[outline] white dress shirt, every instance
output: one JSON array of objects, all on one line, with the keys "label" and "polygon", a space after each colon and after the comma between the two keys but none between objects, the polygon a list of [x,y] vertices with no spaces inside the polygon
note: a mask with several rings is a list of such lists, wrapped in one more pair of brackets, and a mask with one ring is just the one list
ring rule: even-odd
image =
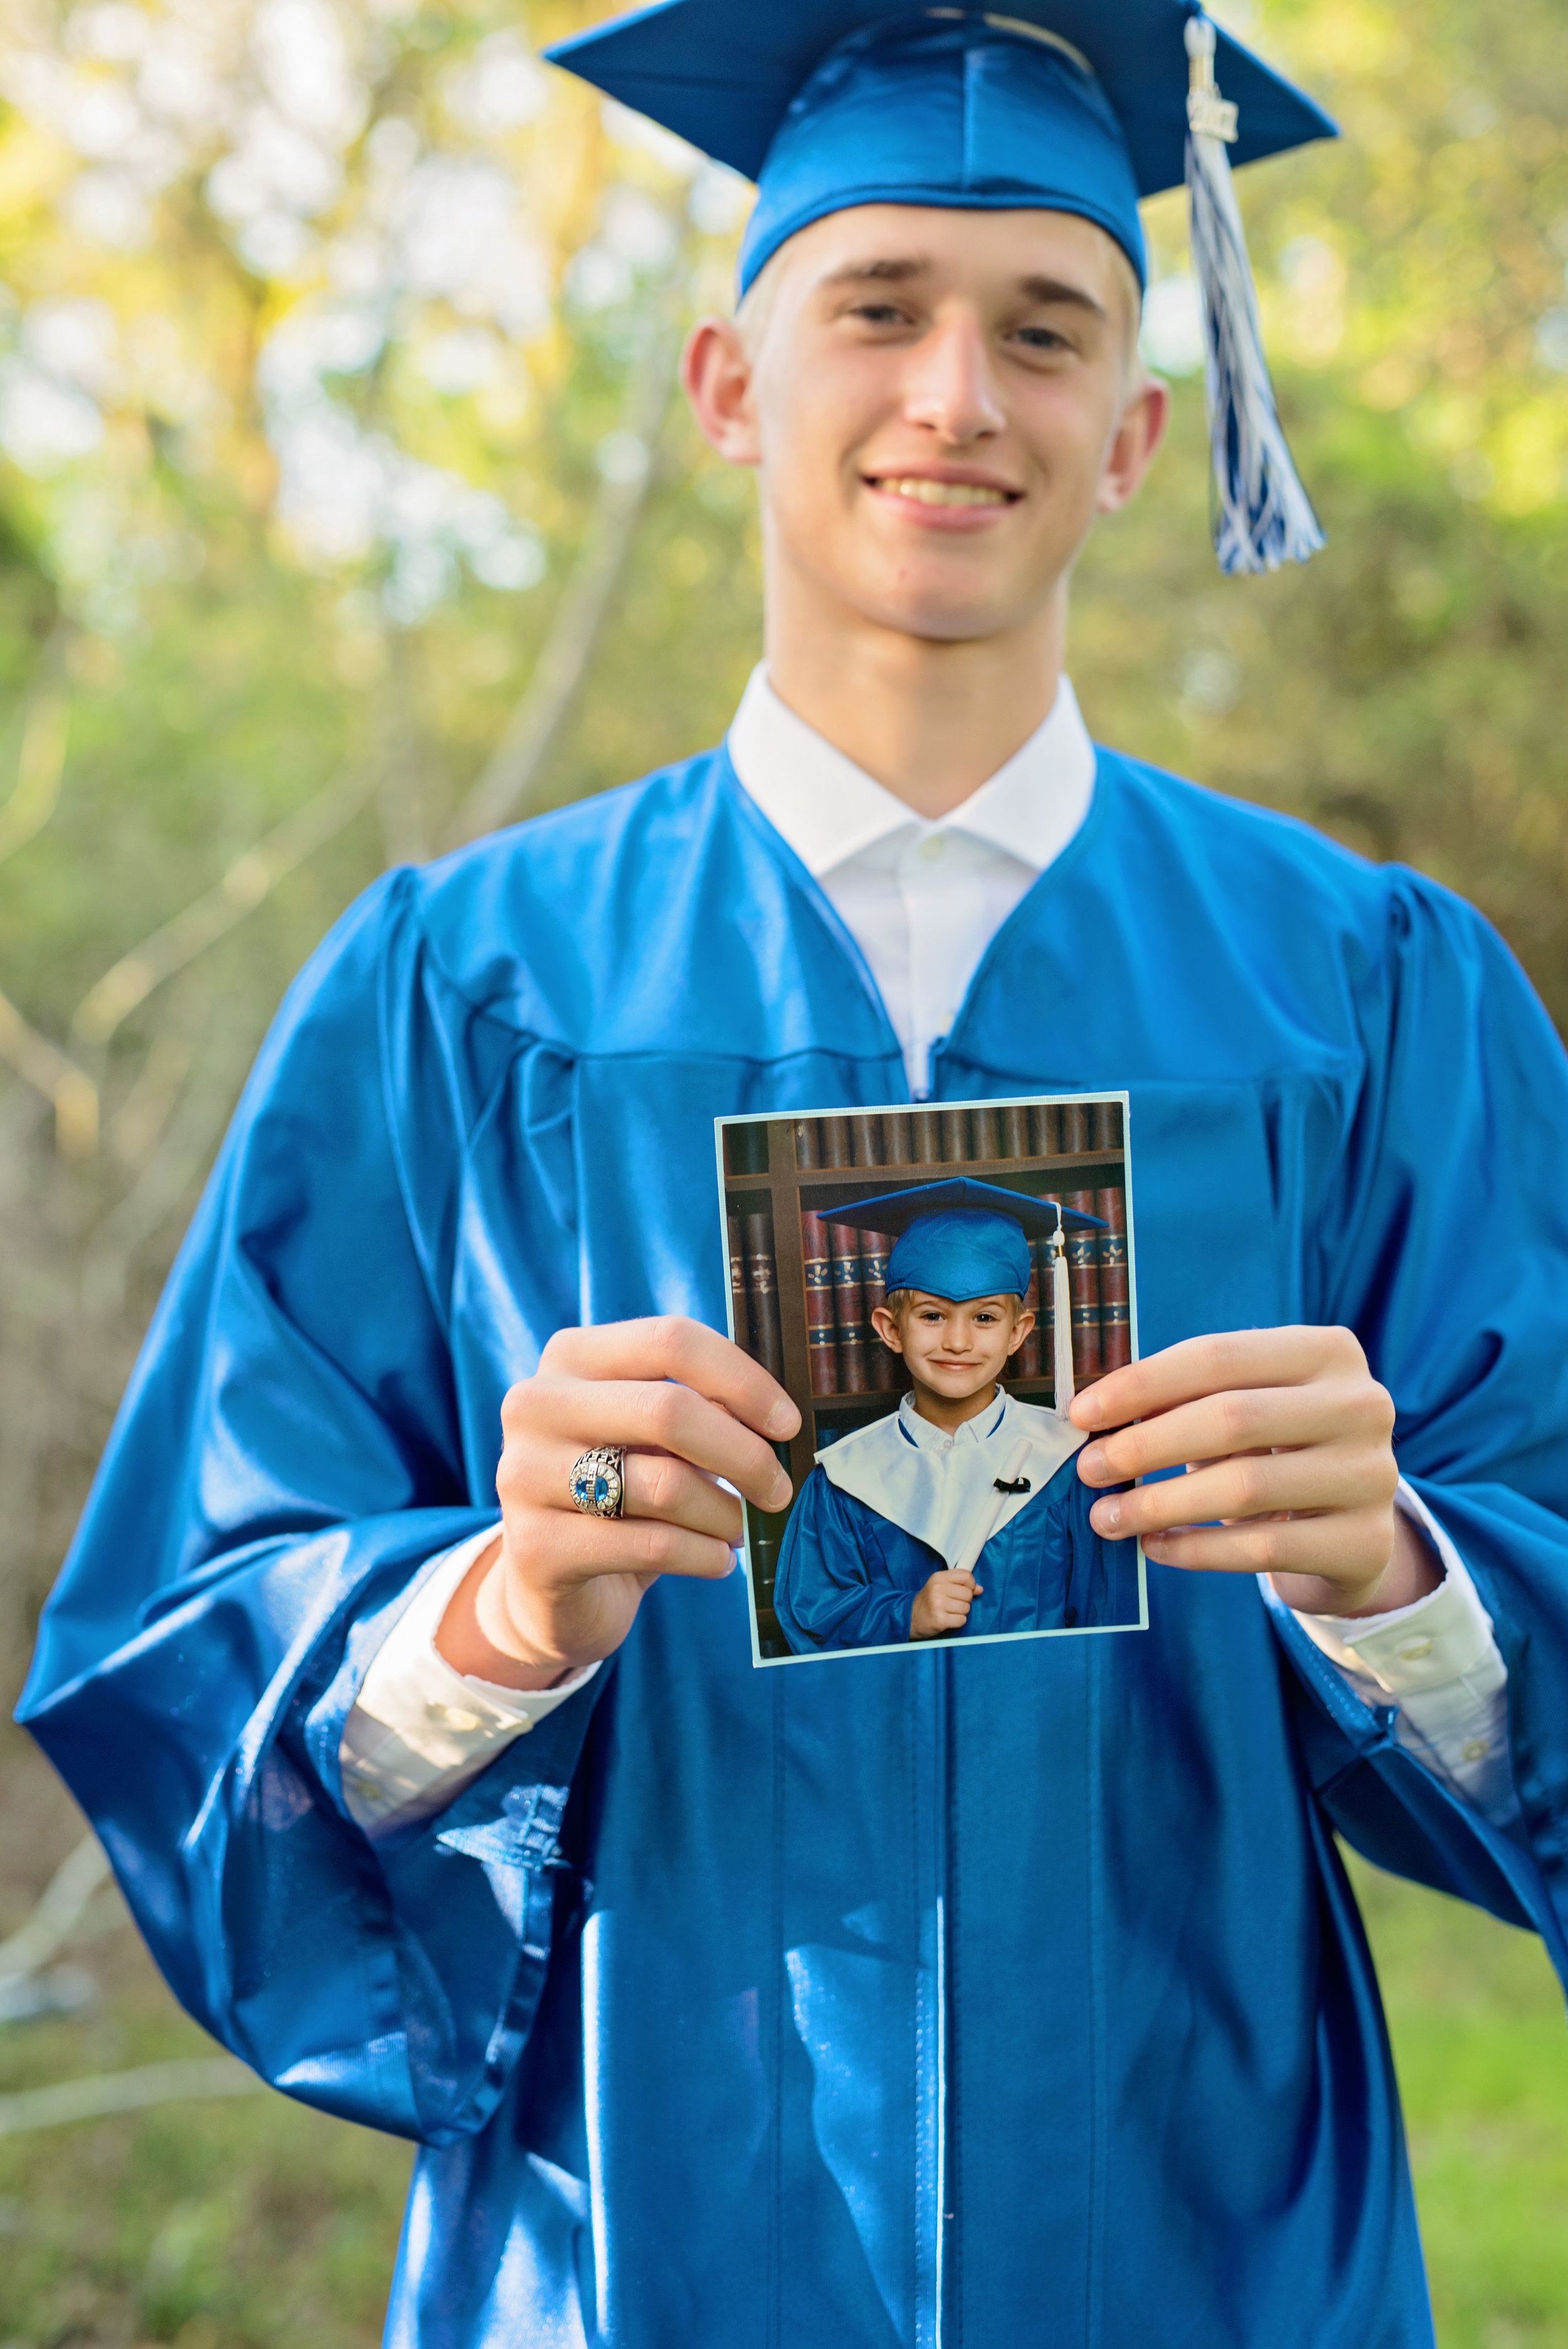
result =
[{"label": "white dress shirt", "polygon": [[1049,715],[1012,758],[955,810],[936,822],[922,818],[787,708],[759,666],[752,674],[727,740],[738,780],[819,884],[862,951],[902,1047],[912,1097],[928,1098],[932,1048],[949,1031],[985,948],[1035,880],[1058,856],[1084,822],[1092,800],[1096,759],[1070,685],[1064,677]]},{"label": "white dress shirt", "polygon": [[[903,1048],[912,1095],[927,1095],[933,1047],[948,1032],[989,942],[1031,885],[1080,829],[1092,802],[1096,754],[1065,677],[1049,716],[1006,765],[943,820],[924,821],[784,706],[759,666],[750,678],[727,740],[739,781],[828,896],[863,955]],[[453,1593],[498,1530],[493,1526],[430,1563],[373,1660],[339,1749],[346,1805],[366,1832],[382,1836],[441,1810],[514,1738],[526,1733],[593,1676],[593,1665],[556,1690],[527,1693],[463,1678],[438,1652],[434,1637]],[[1446,1572],[1439,1588],[1408,1608],[1357,1620],[1298,1615],[1296,1619],[1365,1703],[1398,1707],[1398,1737],[1424,1764],[1501,1826],[1518,1815],[1507,1746],[1506,1671],[1476,1588],[1449,1537],[1414,1492],[1401,1483],[1398,1504],[1430,1537]]]},{"label": "white dress shirt", "polygon": [[527,1733],[596,1673],[598,1664],[588,1665],[555,1689],[525,1692],[461,1675],[434,1645],[442,1619],[461,1581],[500,1531],[497,1524],[436,1557],[410,1588],[407,1603],[374,1657],[339,1745],[345,1799],[355,1820],[368,1831],[382,1834],[417,1823],[446,1807],[504,1746]]}]

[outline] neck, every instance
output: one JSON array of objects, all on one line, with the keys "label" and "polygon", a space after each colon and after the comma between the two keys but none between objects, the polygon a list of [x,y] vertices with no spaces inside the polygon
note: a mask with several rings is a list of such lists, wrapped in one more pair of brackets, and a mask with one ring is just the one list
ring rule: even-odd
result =
[{"label": "neck", "polygon": [[788,707],[921,817],[935,821],[961,804],[1016,754],[1048,715],[1057,696],[1065,644],[1067,601],[1065,580],[1047,607],[1015,630],[957,642],[923,637],[872,623],[841,607],[825,611],[818,590],[799,592],[807,583],[769,577],[766,647],[770,683]]},{"label": "neck", "polygon": [[988,1409],[999,1396],[1001,1390],[995,1382],[988,1382],[968,1398],[955,1399],[940,1394],[917,1380],[913,1380],[914,1409],[921,1417],[946,1433],[951,1433]]}]

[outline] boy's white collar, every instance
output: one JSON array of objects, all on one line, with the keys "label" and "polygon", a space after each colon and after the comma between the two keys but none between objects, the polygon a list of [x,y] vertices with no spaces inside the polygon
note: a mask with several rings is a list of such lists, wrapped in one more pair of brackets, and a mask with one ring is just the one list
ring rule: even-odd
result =
[{"label": "boy's white collar", "polygon": [[[999,1412],[980,1414],[951,1439],[902,1406],[825,1448],[816,1455],[830,1484],[933,1548],[949,1567],[973,1563],[985,1539],[1005,1527],[1088,1440],[1083,1433],[1056,1413],[1005,1395]],[[998,1492],[995,1480],[1012,1481],[1027,1476],[1027,1491]]]}]

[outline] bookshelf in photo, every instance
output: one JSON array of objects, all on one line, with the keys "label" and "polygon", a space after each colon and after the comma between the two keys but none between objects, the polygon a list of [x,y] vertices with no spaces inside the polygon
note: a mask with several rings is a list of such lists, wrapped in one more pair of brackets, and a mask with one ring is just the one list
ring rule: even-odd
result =
[{"label": "bookshelf in photo", "polygon": [[[1124,1112],[1120,1098],[967,1104],[721,1122],[721,1149],[734,1337],[785,1386],[802,1415],[799,1433],[781,1453],[798,1493],[821,1448],[891,1408],[908,1383],[901,1359],[882,1343],[870,1319],[882,1294],[889,1240],[835,1222],[833,1211],[881,1192],[961,1174],[1037,1195],[1099,1217],[1108,1229],[1068,1234],[1075,1383],[1081,1386],[1131,1359]],[[1053,1402],[1053,1338],[1047,1245],[1037,1243],[1028,1300],[1037,1316],[1006,1386],[1029,1402]],[[772,1577],[786,1519],[748,1509],[748,1538],[760,1651],[765,1657],[788,1655],[771,1609]]]}]

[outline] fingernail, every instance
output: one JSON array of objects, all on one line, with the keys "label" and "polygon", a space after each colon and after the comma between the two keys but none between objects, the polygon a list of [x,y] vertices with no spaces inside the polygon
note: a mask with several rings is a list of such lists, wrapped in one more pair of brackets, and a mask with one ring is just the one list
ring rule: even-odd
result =
[{"label": "fingernail", "polygon": [[1105,1416],[1100,1398],[1090,1391],[1075,1395],[1068,1415],[1080,1426],[1091,1426],[1099,1423]]},{"label": "fingernail", "polygon": [[1090,1512],[1090,1522],[1097,1533],[1108,1537],[1115,1534],[1120,1524],[1122,1510],[1120,1500],[1114,1496],[1106,1496],[1097,1502]]},{"label": "fingernail", "polygon": [[788,1437],[796,1433],[799,1425],[799,1413],[790,1399],[784,1397],[775,1405],[765,1421],[764,1433],[772,1437]]},{"label": "fingernail", "polygon": [[1108,1481],[1107,1457],[1103,1446],[1096,1444],[1086,1447],[1079,1455],[1078,1473],[1083,1480],[1091,1484]]},{"label": "fingernail", "polygon": [[787,1505],[792,1491],[791,1480],[781,1469],[778,1474],[769,1493],[769,1497],[763,1506],[771,1513],[779,1511]]}]

